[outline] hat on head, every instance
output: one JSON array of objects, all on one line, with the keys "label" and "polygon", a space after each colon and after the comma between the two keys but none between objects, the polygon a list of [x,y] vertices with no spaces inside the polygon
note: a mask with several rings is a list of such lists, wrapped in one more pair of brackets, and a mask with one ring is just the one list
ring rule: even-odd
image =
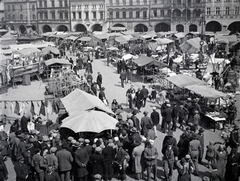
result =
[{"label": "hat on head", "polygon": [[36,141],[35,138],[31,137],[30,139],[29,137],[29,143],[34,143]]},{"label": "hat on head", "polygon": [[102,148],[100,147],[96,147],[95,150],[97,152],[101,152],[102,150]]},{"label": "hat on head", "polygon": [[28,150],[29,150],[34,146],[31,144],[27,144],[26,146],[25,144],[25,149]]},{"label": "hat on head", "polygon": [[50,150],[51,153],[55,153],[57,150],[57,148],[55,147],[51,147]]},{"label": "hat on head", "polygon": [[83,138],[79,138],[78,142],[79,141],[81,143],[85,142],[84,141],[84,139]]},{"label": "hat on head", "polygon": [[187,101],[191,101],[192,99],[191,98],[187,98]]},{"label": "hat on head", "polygon": [[148,111],[145,110],[143,113],[144,114],[148,114]]},{"label": "hat on head", "polygon": [[197,110],[195,110],[194,113],[197,114],[200,112]]},{"label": "hat on head", "polygon": [[191,158],[189,154],[188,153],[185,157],[186,161],[187,160]]},{"label": "hat on head", "polygon": [[71,139],[71,144],[75,144],[77,141],[73,139],[72,141]]},{"label": "hat on head", "polygon": [[108,146],[113,147],[115,146],[114,143],[109,143]]},{"label": "hat on head", "polygon": [[133,129],[132,127],[130,131],[134,133],[138,131],[137,130],[134,126]]},{"label": "hat on head", "polygon": [[171,102],[167,99],[166,98],[165,103],[169,103]]},{"label": "hat on head", "polygon": [[167,107],[171,107],[171,104],[169,103],[166,104]]},{"label": "hat on head", "polygon": [[128,114],[127,117],[128,119],[131,118],[131,115]]},{"label": "hat on head", "polygon": [[68,141],[72,141],[74,138],[71,136],[69,136],[68,139]]},{"label": "hat on head", "polygon": [[204,131],[205,130],[201,127],[199,130],[199,133],[203,133]]},{"label": "hat on head", "polygon": [[116,142],[120,140],[119,139],[118,137],[114,137],[114,141]]},{"label": "hat on head", "polygon": [[80,144],[77,140],[76,143],[71,146],[75,147],[79,147],[80,145]]},{"label": "hat on head", "polygon": [[117,144],[118,147],[122,147],[123,145],[123,143],[119,142]]},{"label": "hat on head", "polygon": [[206,176],[205,175],[202,179],[202,181],[210,181],[210,179]]},{"label": "hat on head", "polygon": [[84,142],[88,144],[90,143],[90,140],[89,139],[85,139]]},{"label": "hat on head", "polygon": [[113,143],[113,141],[114,140],[110,139],[109,138],[108,143]]},{"label": "hat on head", "polygon": [[97,174],[93,176],[95,177],[93,178],[97,179],[101,179],[102,178],[100,174]]},{"label": "hat on head", "polygon": [[49,137],[47,136],[43,136],[43,141],[45,142],[49,141]]}]

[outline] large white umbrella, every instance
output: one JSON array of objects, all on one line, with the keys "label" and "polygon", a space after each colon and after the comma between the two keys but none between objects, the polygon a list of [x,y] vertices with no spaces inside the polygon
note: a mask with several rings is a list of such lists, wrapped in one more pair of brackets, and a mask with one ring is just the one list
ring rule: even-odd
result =
[{"label": "large white umbrella", "polygon": [[110,116],[106,113],[101,111],[89,110],[88,111],[84,111],[80,113],[77,113],[68,117],[63,120],[63,125],[62,123],[61,128],[66,128],[70,129],[76,133],[83,132],[92,132],[99,133],[105,130],[115,129],[118,121],[114,118]]}]

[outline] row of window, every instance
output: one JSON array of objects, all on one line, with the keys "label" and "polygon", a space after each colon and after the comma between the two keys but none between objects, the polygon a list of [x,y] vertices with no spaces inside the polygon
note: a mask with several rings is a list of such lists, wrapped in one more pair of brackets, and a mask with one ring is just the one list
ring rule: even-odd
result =
[{"label": "row of window", "polygon": [[[16,18],[15,14],[11,15],[9,14],[7,18],[9,19],[7,19],[8,21],[13,20],[24,20],[22,13],[21,15],[20,13],[19,18]],[[32,16],[32,20],[36,20],[36,16],[34,13]],[[25,21],[27,18],[26,16]]]},{"label": "row of window", "polygon": [[240,0],[208,0],[208,2],[233,2],[231,1],[236,2],[240,2]]},{"label": "row of window", "polygon": [[141,18],[145,19],[149,16],[147,16],[147,11],[135,11],[135,15],[133,12],[134,11],[130,11],[129,10],[128,15],[127,17],[127,12],[125,11],[121,12],[117,11],[115,13],[115,17],[113,12],[109,12],[109,17],[110,19],[117,18],[117,19],[122,18]]},{"label": "row of window", "polygon": [[[86,9],[90,8],[89,7],[89,5],[83,5],[85,6],[79,5],[72,5],[72,8],[75,8],[73,9],[77,8],[81,9],[83,7]],[[93,4],[92,6],[91,4],[92,9],[97,9],[97,4]],[[99,4],[98,7],[99,5],[99,9],[103,9],[104,8],[104,4]]]},{"label": "row of window", "polygon": [[230,9],[230,7],[225,7],[225,10],[221,10],[221,9],[220,7],[216,7],[215,10],[215,12],[212,11],[210,7],[207,7],[207,11],[206,14],[209,15],[215,15],[213,14],[218,15],[240,15],[240,7],[235,7],[234,9]]},{"label": "row of window", "polygon": [[156,9],[155,8],[152,12],[153,17],[158,17],[160,15],[161,18],[162,17],[170,17],[171,13],[171,10],[166,11],[162,9],[161,8],[160,13],[159,15],[158,10]]},{"label": "row of window", "polygon": [[112,1],[114,0],[109,0],[109,4],[108,5],[112,6],[116,6],[120,5],[124,6],[128,5],[132,6],[133,5],[148,5],[148,0],[135,0],[133,3],[133,0],[115,0],[115,2]]},{"label": "row of window", "polygon": [[[63,0],[59,0],[59,7],[68,7],[68,0],[64,0],[63,2]],[[43,0],[45,1],[39,1],[39,6],[40,8],[44,7],[48,7],[47,2],[47,0]],[[51,0],[51,7],[55,7],[55,1],[53,0]]]},{"label": "row of window", "polygon": [[[72,12],[72,19],[82,19],[82,12]],[[97,19],[97,12],[92,12],[92,19]],[[100,18],[98,19],[103,20],[104,18],[104,12],[99,12],[99,13]],[[89,12],[84,12],[85,14],[85,20],[89,20]]]},{"label": "row of window", "polygon": [[[23,7],[23,5],[18,6],[20,7],[15,7],[15,5],[12,5],[12,9],[10,5],[9,4],[7,8],[9,12],[10,11],[16,11],[14,10],[22,11],[28,9],[25,7]],[[36,8],[35,5],[32,5],[31,8],[32,11],[35,11]]]},{"label": "row of window", "polygon": [[[58,15],[59,13],[58,19],[62,20],[66,19],[64,20],[68,20],[69,19],[68,12],[59,12]],[[47,19],[45,20],[49,19],[48,14],[48,12],[39,12],[39,18],[40,20]],[[56,13],[57,12],[53,11],[49,13],[51,14],[51,19],[55,20],[56,18]]]}]

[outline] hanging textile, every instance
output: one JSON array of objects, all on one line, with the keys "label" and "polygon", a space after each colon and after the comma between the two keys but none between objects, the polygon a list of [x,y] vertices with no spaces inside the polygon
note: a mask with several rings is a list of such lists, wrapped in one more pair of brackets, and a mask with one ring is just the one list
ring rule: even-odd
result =
[{"label": "hanging textile", "polygon": [[54,100],[52,104],[53,111],[57,114],[59,113],[59,107],[57,101]]},{"label": "hanging textile", "polygon": [[44,116],[46,116],[45,107],[45,105],[43,101],[41,101],[41,105],[39,113],[39,115],[42,114]]},{"label": "hanging textile", "polygon": [[33,102],[31,101],[30,111],[33,116],[35,115],[35,108]]},{"label": "hanging textile", "polygon": [[19,103],[16,101],[14,112],[15,114],[19,115],[19,109],[20,111]]},{"label": "hanging textile", "polygon": [[10,102],[10,111],[13,115],[14,111],[14,106],[13,102]]},{"label": "hanging textile", "polygon": [[53,110],[51,101],[48,100],[47,108],[47,112],[50,116],[52,114]]},{"label": "hanging textile", "polygon": [[22,102],[19,104],[20,110],[19,108],[19,113],[22,117],[24,115],[25,111],[25,107],[26,107],[24,102]]}]

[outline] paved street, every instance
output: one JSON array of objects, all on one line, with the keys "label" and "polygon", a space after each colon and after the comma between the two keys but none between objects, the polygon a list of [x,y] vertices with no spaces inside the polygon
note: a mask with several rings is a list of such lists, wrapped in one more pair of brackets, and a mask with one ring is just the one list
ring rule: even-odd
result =
[{"label": "paved street", "polygon": [[[106,64],[105,60],[94,60],[93,65],[93,72],[94,82],[96,79],[98,70],[102,74],[103,78],[103,87],[105,87],[106,96],[110,104],[114,98],[118,100],[117,101],[123,105],[125,112],[129,112],[126,105],[126,99],[125,95],[127,90],[130,86],[130,84],[126,84],[126,85],[123,89],[120,85],[119,73],[117,75],[115,67],[111,66],[106,66]],[[162,180],[164,175],[163,170],[161,166],[161,162],[162,158],[161,149],[162,141],[165,135],[159,131],[158,132],[157,138],[155,142],[155,146],[157,147],[159,153],[158,160],[158,180]],[[221,132],[217,131],[215,133],[211,130],[206,130],[205,133],[205,145],[207,145],[210,140],[213,141],[219,141],[219,137],[220,133]],[[38,82],[34,82],[31,86],[27,87],[21,86],[17,87],[20,92],[30,91],[28,92],[34,93],[39,91],[42,89],[37,89],[33,90],[34,85],[40,83]],[[8,181],[13,181],[15,177],[15,174],[12,167],[12,164],[8,160],[7,164],[9,172],[9,177]],[[200,166],[200,178],[196,177],[193,176],[193,180],[196,181],[201,180],[202,177],[207,174],[208,170],[205,166]],[[141,111],[147,110],[150,114],[152,112],[151,107],[156,106],[159,111],[159,106],[148,101],[147,104],[146,108]],[[178,128],[177,130],[174,134],[174,135],[177,139],[178,140],[182,132]],[[140,82],[134,82],[133,84],[135,88],[141,87],[142,83]],[[174,174],[174,181],[177,180],[177,172],[175,169]],[[143,115],[141,112],[138,116],[140,119]],[[127,181],[128,180],[130,181],[135,179],[128,177]],[[125,119],[127,114],[128,113],[125,113],[123,118]],[[11,90],[10,90],[8,94],[8,96],[10,96]]]}]

